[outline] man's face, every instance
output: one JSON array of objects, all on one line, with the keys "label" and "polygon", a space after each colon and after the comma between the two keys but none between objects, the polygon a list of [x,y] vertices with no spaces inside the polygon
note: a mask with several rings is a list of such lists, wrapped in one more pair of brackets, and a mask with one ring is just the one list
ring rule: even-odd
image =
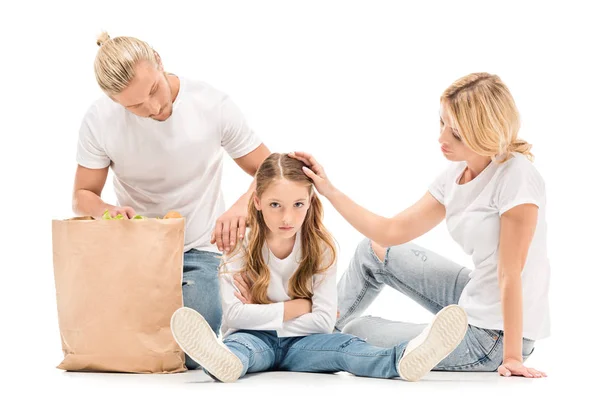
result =
[{"label": "man's face", "polygon": [[136,64],[134,77],[127,87],[121,93],[111,96],[114,100],[123,106],[129,111],[138,116],[154,119],[158,121],[164,121],[171,116],[173,109],[172,94],[170,86],[160,63],[158,68],[154,67],[150,62],[143,61]]}]

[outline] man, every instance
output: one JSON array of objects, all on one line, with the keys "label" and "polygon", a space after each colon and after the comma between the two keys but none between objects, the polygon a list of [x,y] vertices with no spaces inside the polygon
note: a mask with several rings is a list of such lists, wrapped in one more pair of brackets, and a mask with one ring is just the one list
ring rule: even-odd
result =
[{"label": "man", "polygon": [[[129,219],[138,214],[151,217],[160,216],[171,210],[179,211],[186,219],[183,289],[183,304],[200,312],[218,336],[222,315],[218,279],[218,250],[228,252],[245,233],[247,206],[255,184],[226,212],[221,187],[223,152],[227,152],[244,171],[253,176],[258,167],[270,152],[248,126],[242,114],[229,97],[204,83],[165,73],[159,55],[146,43],[136,38],[122,37],[110,39],[105,32],[98,40],[99,49],[94,65],[97,82],[105,94],[90,107],[82,122],[77,150],[77,162],[72,209],[77,214],[100,218],[107,209],[112,217],[120,214]],[[106,204],[101,198],[109,167],[113,170],[115,191],[119,205]],[[197,365],[189,357],[186,361],[188,368],[195,369]]]}]

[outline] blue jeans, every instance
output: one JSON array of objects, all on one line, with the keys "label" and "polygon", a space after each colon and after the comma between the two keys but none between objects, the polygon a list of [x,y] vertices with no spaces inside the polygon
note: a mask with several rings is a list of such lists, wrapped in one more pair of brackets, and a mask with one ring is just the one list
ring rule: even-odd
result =
[{"label": "blue jeans", "polygon": [[351,373],[357,376],[381,378],[393,378],[399,376],[395,366],[405,349],[406,343],[388,348],[382,348],[374,346],[355,336],[340,333],[324,334],[316,334],[298,337],[278,337],[275,331],[252,331],[244,330],[235,332],[225,338],[224,343],[242,362],[244,367],[240,378],[248,373],[277,370],[282,371],[332,373],[343,371]]},{"label": "blue jeans", "polygon": [[[207,321],[217,336],[219,336],[221,326],[222,314],[222,309],[218,276],[218,271],[220,263],[220,254],[216,253],[192,249],[184,253],[183,274],[183,279],[182,286],[184,306],[191,308],[199,312]],[[186,355],[186,367],[189,369],[197,369],[199,365]]]},{"label": "blue jeans", "polygon": [[[403,293],[434,314],[449,304],[458,304],[461,293],[468,282],[470,270],[413,243],[409,243],[388,248],[384,260],[380,260],[374,252],[370,240],[365,239],[358,246],[348,268],[338,283],[338,303],[340,314],[335,330],[355,335],[374,345],[384,347],[408,341],[417,336],[427,325],[385,320],[381,318],[361,315],[374,300],[386,284]],[[436,366],[433,370],[464,371],[496,371],[503,361],[503,332],[469,325],[466,335],[460,345],[447,357]],[[524,360],[533,352],[535,341],[523,339],[523,354]]]}]

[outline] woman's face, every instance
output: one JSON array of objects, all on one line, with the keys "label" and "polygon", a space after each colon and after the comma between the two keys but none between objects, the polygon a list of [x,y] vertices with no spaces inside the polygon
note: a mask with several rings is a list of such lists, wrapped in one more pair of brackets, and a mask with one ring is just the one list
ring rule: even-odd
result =
[{"label": "woman's face", "polygon": [[444,103],[440,103],[440,135],[438,140],[441,145],[441,150],[444,156],[451,161],[463,161],[472,157],[475,153],[471,150],[463,143],[461,135],[451,119],[446,107]]}]

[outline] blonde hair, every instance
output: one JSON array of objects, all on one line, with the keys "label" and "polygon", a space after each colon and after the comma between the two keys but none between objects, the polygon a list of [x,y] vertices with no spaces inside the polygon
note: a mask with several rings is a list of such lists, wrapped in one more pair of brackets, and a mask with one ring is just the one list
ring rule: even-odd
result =
[{"label": "blonde hair", "polygon": [[124,90],[134,77],[134,69],[138,62],[142,61],[146,61],[156,68],[159,66],[155,52],[149,44],[136,38],[130,37],[118,37],[111,39],[107,32],[104,32],[97,37],[97,45],[100,46],[94,64],[94,68],[96,79],[100,87],[107,95],[111,96],[119,93]]},{"label": "blonde hair", "polygon": [[[314,189],[312,180],[306,176],[302,170],[303,162],[280,153],[273,153],[263,161],[256,174],[256,196],[260,197],[275,180],[284,179],[306,185],[309,189],[310,205],[301,229],[302,257],[299,261],[299,266],[289,281],[288,290],[291,299],[304,298],[310,299],[313,294],[312,284],[314,275],[323,273],[334,264],[337,256],[336,249],[332,235],[328,232],[323,223],[323,206]],[[245,273],[253,283],[251,290],[254,301],[258,304],[266,304],[271,303],[267,295],[270,278],[269,267],[263,257],[262,251],[269,230],[260,211],[256,209],[252,198],[248,206],[248,222],[249,232],[247,246],[238,245],[229,259],[237,258],[236,254],[240,253],[243,258],[243,267],[240,273]]]},{"label": "blonde hair", "polygon": [[495,158],[501,164],[508,159],[507,155],[513,152],[521,153],[533,161],[533,155],[530,151],[532,145],[518,137],[520,126],[519,114],[512,96],[507,87],[498,76],[486,73],[473,73],[459,79],[444,91],[441,97],[441,102],[447,110],[465,145],[478,154]]}]

